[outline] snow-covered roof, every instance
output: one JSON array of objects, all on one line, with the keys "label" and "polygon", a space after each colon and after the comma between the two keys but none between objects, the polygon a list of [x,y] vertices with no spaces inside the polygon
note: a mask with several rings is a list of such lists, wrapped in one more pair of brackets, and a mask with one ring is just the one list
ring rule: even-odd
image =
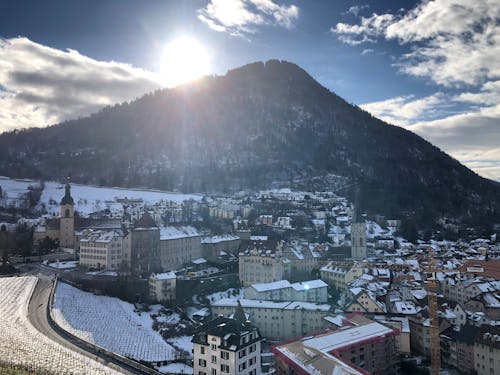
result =
[{"label": "snow-covered roof", "polygon": [[316,337],[303,341],[305,346],[324,352],[330,352],[341,348],[350,345],[374,338],[383,336],[393,332],[393,330],[379,323],[372,323],[347,329]]},{"label": "snow-covered roof", "polygon": [[268,240],[268,236],[250,236],[250,241],[266,241]]},{"label": "snow-covered roof", "polygon": [[265,283],[253,284],[250,286],[258,292],[262,292],[280,289],[286,288],[290,287],[291,284],[286,280],[280,280],[275,282]]},{"label": "snow-covered roof", "polygon": [[[244,309],[247,308],[258,308],[281,309],[291,310],[296,309],[300,309],[316,311],[322,311],[326,312],[330,310],[330,305],[326,304],[317,304],[305,302],[292,302],[288,301],[284,302],[277,302],[257,300],[241,299],[239,301]],[[223,299],[213,303],[212,306],[225,307],[237,307],[238,299]]]},{"label": "snow-covered roof", "polygon": [[313,280],[309,281],[299,282],[292,284],[291,285],[292,288],[297,291],[314,289],[319,288],[326,287],[329,285],[323,281],[319,279],[316,280]]},{"label": "snow-covered roof", "polygon": [[169,240],[189,237],[193,237],[200,236],[200,234],[197,229],[191,226],[181,226],[179,227],[170,226],[166,227],[160,227],[160,240]]},{"label": "snow-covered roof", "polygon": [[170,272],[156,274],[152,274],[151,277],[157,280],[161,280],[174,279],[176,278],[176,276],[174,272],[170,271]]},{"label": "snow-covered roof", "polygon": [[206,237],[201,240],[201,242],[207,244],[212,244],[227,241],[233,241],[241,239],[239,238],[241,237],[230,235],[217,235],[219,236]]}]

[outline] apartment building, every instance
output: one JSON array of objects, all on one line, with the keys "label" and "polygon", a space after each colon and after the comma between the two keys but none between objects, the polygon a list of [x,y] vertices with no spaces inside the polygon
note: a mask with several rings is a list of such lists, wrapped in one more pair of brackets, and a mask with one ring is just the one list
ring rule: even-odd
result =
[{"label": "apartment building", "polygon": [[194,365],[193,374],[198,375],[234,375],[238,374],[245,375],[257,375],[261,374],[261,344],[262,338],[258,330],[253,324],[246,320],[245,315],[240,306],[234,314],[234,318],[218,317],[200,327],[193,336],[193,361]]},{"label": "apartment building", "polygon": [[254,284],[245,288],[244,292],[245,298],[256,300],[281,301],[296,301],[316,303],[326,303],[328,299],[328,285],[321,280],[315,280],[293,283],[293,284],[286,280],[282,280],[269,283]]},{"label": "apartment building", "polygon": [[349,283],[363,275],[364,270],[367,265],[362,263],[344,262],[330,262],[325,266],[320,269],[320,278],[333,288],[343,291],[348,289]]},{"label": "apartment building", "polygon": [[302,374],[306,373],[331,374],[397,374],[397,368],[396,363],[398,355],[396,347],[396,338],[398,332],[382,324],[368,320],[359,325],[332,332],[323,333],[274,346],[272,350],[276,357],[276,374],[281,375],[293,373]]},{"label": "apartment building", "polygon": [[238,304],[240,303],[251,321],[257,326],[262,335],[273,341],[278,341],[300,336],[313,332],[317,332],[330,326],[332,324],[323,318],[329,315],[330,305],[324,304],[316,304],[304,302],[276,302],[244,299],[237,301],[233,299],[223,299],[212,303],[212,313],[216,315],[220,314],[226,316],[230,316]]},{"label": "apartment building", "polygon": [[500,374],[500,326],[483,326],[476,335],[474,345],[474,355],[475,369],[478,375],[489,375]]},{"label": "apartment building", "polygon": [[124,236],[122,230],[88,230],[79,241],[80,253],[80,266],[102,270],[116,270],[120,269],[122,260],[122,244]]}]

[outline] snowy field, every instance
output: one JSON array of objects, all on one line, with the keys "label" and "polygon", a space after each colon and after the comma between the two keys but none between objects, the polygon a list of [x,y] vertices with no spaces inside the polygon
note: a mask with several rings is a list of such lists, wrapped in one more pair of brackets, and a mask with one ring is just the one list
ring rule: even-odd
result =
[{"label": "snowy field", "polygon": [[0,341],[0,361],[24,367],[37,368],[37,372],[48,372],[56,374],[66,373],[87,375],[104,374],[118,374],[117,372],[77,353],[73,352],[54,342],[36,330],[29,322],[27,316],[28,302],[36,283],[36,277],[11,277],[9,278],[0,278],[0,333],[2,337]]},{"label": "snowy field", "polygon": [[149,313],[135,313],[133,305],[115,298],[104,296],[98,296],[83,291],[63,283],[59,283],[56,290],[53,312],[53,316],[58,324],[67,331],[84,340],[91,342],[108,350],[133,359],[154,362],[173,360],[176,353],[175,349],[164,341],[160,334],[152,329],[153,320]]},{"label": "snowy field", "polygon": [[[171,193],[152,190],[129,189],[119,188],[98,187],[76,184],[71,184],[71,194],[75,203],[75,210],[81,214],[85,215],[108,208],[112,211],[121,209],[121,204],[116,202],[116,200],[125,198],[132,199],[142,199],[144,204],[153,204],[162,201],[180,202],[191,199],[198,201],[202,199],[202,195],[192,194]],[[49,181],[46,183],[40,199],[39,206],[44,205],[49,214],[59,214],[60,207],[59,204],[65,192],[63,184],[55,182]],[[0,185],[9,198],[14,198],[28,190],[28,186],[38,186],[39,182],[32,180],[16,180],[0,176]]]}]

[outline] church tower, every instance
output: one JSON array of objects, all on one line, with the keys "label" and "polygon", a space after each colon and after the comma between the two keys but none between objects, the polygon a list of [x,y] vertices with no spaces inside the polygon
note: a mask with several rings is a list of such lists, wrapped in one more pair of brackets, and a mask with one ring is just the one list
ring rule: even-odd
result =
[{"label": "church tower", "polygon": [[70,192],[71,187],[68,181],[65,187],[65,194],[61,201],[60,206],[60,234],[59,238],[61,247],[70,248],[74,248],[74,202]]},{"label": "church tower", "polygon": [[360,212],[359,193],[359,186],[356,190],[355,203],[353,217],[351,225],[351,257],[355,259],[366,259],[367,255],[366,240],[366,224],[365,220],[361,216]]}]

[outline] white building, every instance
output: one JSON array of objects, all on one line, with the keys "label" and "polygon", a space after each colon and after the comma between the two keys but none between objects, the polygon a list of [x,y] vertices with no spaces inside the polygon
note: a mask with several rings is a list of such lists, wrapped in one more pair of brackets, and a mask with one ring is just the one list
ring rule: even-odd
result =
[{"label": "white building", "polygon": [[276,223],[274,224],[278,227],[285,229],[292,229],[291,222],[291,218],[289,217],[278,217]]},{"label": "white building", "polygon": [[244,294],[246,299],[277,301],[294,301],[318,303],[326,303],[328,299],[327,284],[321,280],[314,280],[294,283],[292,284],[286,280],[282,280],[269,283],[254,284],[249,287],[245,288]]},{"label": "white building", "polygon": [[150,296],[154,301],[161,302],[168,302],[176,299],[176,276],[174,272],[168,272],[156,274],[154,273],[150,275],[149,280],[149,290]]},{"label": "white building", "polygon": [[240,306],[234,314],[234,318],[218,317],[202,326],[198,330],[193,336],[193,358],[194,368],[193,374],[200,375],[212,375],[227,374],[232,375],[241,374],[256,375],[261,374],[261,337],[257,328],[246,319],[245,315]]},{"label": "white building", "polygon": [[80,265],[86,267],[105,270],[117,270],[120,268],[122,260],[122,250],[123,232],[120,230],[111,230],[107,231],[103,230],[90,230],[80,240]]},{"label": "white building", "polygon": [[304,302],[276,302],[256,300],[244,299],[238,301],[234,299],[223,299],[212,303],[212,312],[216,315],[220,314],[226,316],[230,316],[234,311],[239,302],[251,321],[256,325],[263,336],[271,340],[276,341],[286,340],[291,338],[301,336],[313,332],[317,332],[332,325],[324,318],[329,315],[330,305],[326,304],[316,304]]}]

